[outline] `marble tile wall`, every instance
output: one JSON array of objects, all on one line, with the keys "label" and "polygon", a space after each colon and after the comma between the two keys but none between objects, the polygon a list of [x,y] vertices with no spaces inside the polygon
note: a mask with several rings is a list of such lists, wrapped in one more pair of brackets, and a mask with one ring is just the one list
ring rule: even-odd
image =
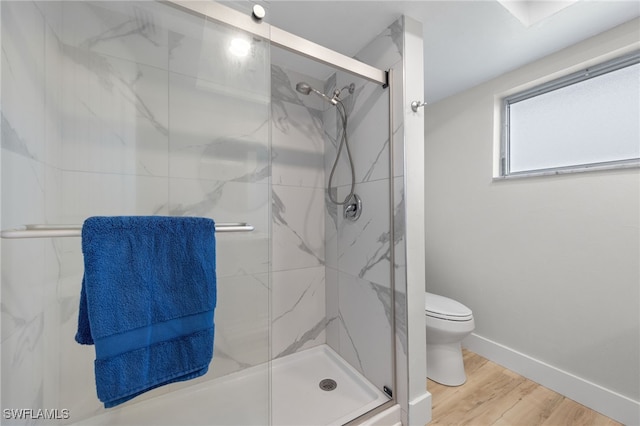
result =
[{"label": "marble tile wall", "polygon": [[[355,90],[353,94],[343,91],[344,102],[348,115],[347,134],[355,170],[355,191],[362,200],[363,206],[361,218],[354,222],[343,218],[343,206],[336,206],[327,199],[326,223],[327,247],[327,285],[327,308],[336,318],[328,333],[327,341],[342,357],[361,372],[380,390],[385,386],[392,387],[391,329],[389,231],[389,184],[388,91],[375,83],[363,82],[346,73],[339,72],[324,86],[327,93],[355,82]],[[325,130],[331,141],[325,160],[325,174],[331,170],[342,135],[342,120],[333,108],[325,111]],[[350,190],[351,178],[349,164],[343,147],[333,184],[337,189],[337,200],[343,200]]]},{"label": "marble tile wall", "polygon": [[[251,65],[230,56],[222,43],[239,34],[151,2],[2,2],[2,229],[26,223],[80,223],[90,215],[153,214],[209,216],[220,222],[248,221],[257,228],[252,234],[227,234],[218,236],[218,299],[215,356],[208,375],[198,380],[208,380],[316,345],[327,342],[380,388],[390,382],[391,355],[384,340],[390,340],[390,261],[387,91],[338,72],[326,82],[314,80],[278,65],[269,66],[266,44],[253,39]],[[73,341],[83,263],[78,239],[2,241],[2,407],[70,408],[74,422],[103,410],[94,393],[92,348],[79,346]],[[366,207],[358,223],[345,222],[340,208],[325,200],[325,189],[337,147],[339,123],[334,109],[317,98],[301,96],[294,88],[297,81],[307,81],[329,92],[353,81],[357,91],[345,97],[356,170],[357,191]],[[394,129],[396,163],[395,186],[396,304],[398,347],[406,353],[406,336],[402,338],[403,245],[402,122],[397,120]],[[381,68],[390,68],[400,57],[397,22],[373,42],[361,59]],[[349,177],[342,159],[335,180],[339,195],[345,196]],[[156,393],[168,392],[189,382],[158,389]],[[401,87],[402,72],[397,72],[397,87]]]},{"label": "marble tile wall", "polygon": [[[28,223],[42,223],[57,213],[49,203],[56,193],[55,183],[60,175],[55,167],[60,143],[59,115],[60,89],[50,85],[60,74],[59,61],[45,61],[46,57],[57,57],[58,49],[52,32],[37,5],[5,2],[0,4],[2,17],[2,81],[1,140],[2,228],[9,228]],[[52,336],[57,332],[49,321],[57,271],[56,253],[52,243],[41,240],[29,240],[17,241],[3,240],[1,251],[2,274],[0,291],[2,384],[0,405],[4,407],[42,406],[50,402],[48,391],[50,383],[45,378],[46,372],[54,369],[57,358],[47,356],[54,345]]]},{"label": "marble tile wall", "polygon": [[[372,83],[356,83],[355,93],[345,99],[345,104],[349,112],[349,137],[356,168],[356,192],[363,201],[363,214],[357,222],[344,220],[341,207],[336,208],[327,202],[326,220],[327,262],[327,306],[328,318],[339,318],[328,329],[327,342],[380,389],[384,386],[392,387],[391,340],[396,338],[396,361],[406,364],[406,285],[404,241],[404,183],[402,82],[402,37],[403,25],[401,19],[392,24],[359,53],[355,58],[381,69],[394,69],[393,82],[395,89],[392,107],[394,111],[393,134],[393,182],[390,186],[388,114],[388,90]],[[328,149],[335,151],[340,130],[339,121],[334,112],[326,111],[325,128],[332,142]],[[339,163],[338,192],[344,198],[350,187],[347,163],[343,160]],[[391,330],[391,244],[394,245],[395,312],[396,330]],[[329,92],[349,84],[355,78],[339,71],[324,89]],[[402,377],[402,369],[398,367],[396,395],[406,395],[406,377]],[[393,243],[391,239],[389,211],[390,187],[393,187]],[[327,155],[326,171],[331,167],[331,156]]]},{"label": "marble tile wall", "polygon": [[[268,44],[253,39],[250,64],[230,55],[225,43],[241,34],[154,2],[2,2],[2,229],[29,223],[80,223],[90,215],[181,215],[213,217],[217,222],[249,222],[257,228],[252,234],[217,234],[218,299],[214,361],[203,381],[266,362],[269,358],[269,278],[270,246],[269,89]],[[2,240],[2,408],[68,408],[74,422],[103,411],[95,393],[92,348],[75,344],[74,339],[83,262],[79,239]],[[154,395],[193,384],[189,382],[156,389]],[[322,253],[315,238],[309,252]],[[268,388],[264,388],[264,403],[268,405]]]},{"label": "marble tile wall", "polygon": [[272,355],[274,359],[326,342],[327,320],[325,305],[325,225],[324,154],[327,141],[323,131],[323,104],[313,97],[302,95],[294,90],[298,81],[304,81],[316,87],[323,87],[321,82],[291,70],[280,64],[273,64],[271,68],[272,84],[272,223]]},{"label": "marble tile wall", "polygon": [[[406,215],[405,206],[405,117],[407,113],[404,103],[405,82],[404,77],[405,36],[406,32],[405,17],[401,17],[380,34],[355,56],[359,60],[382,69],[389,69],[393,71],[393,79],[394,95],[392,100],[393,116],[393,145],[394,159],[393,163],[394,233],[395,260],[393,267],[393,273],[395,281],[395,318],[396,322],[395,335],[396,385],[395,394],[402,409],[403,425],[409,421],[407,415],[409,406],[408,383],[409,345],[408,341],[407,294],[408,285],[407,281],[406,242],[407,230],[405,224]],[[424,283],[411,283],[415,286],[421,287]]]},{"label": "marble tile wall", "polygon": [[[339,72],[322,82],[287,69],[286,65],[274,64],[272,68],[272,128],[273,254],[272,297],[273,317],[272,352],[274,358],[326,342],[378,387],[391,386],[392,374],[390,284],[390,260],[388,91],[376,84]],[[325,193],[339,144],[342,125],[335,108],[316,96],[304,96],[295,91],[295,84],[303,80],[329,94],[354,82],[354,94],[344,90],[341,97],[348,113],[348,135],[356,173],[356,191],[366,206],[358,222],[344,220],[341,207],[331,203]],[[342,201],[350,186],[350,172],[344,147],[332,183]]]}]

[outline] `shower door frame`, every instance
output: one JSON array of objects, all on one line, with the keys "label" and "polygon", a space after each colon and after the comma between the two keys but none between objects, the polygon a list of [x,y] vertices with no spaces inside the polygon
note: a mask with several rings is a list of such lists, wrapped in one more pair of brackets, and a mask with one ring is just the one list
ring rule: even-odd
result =
[{"label": "shower door frame", "polygon": [[160,2],[188,11],[234,27],[266,39],[270,41],[272,45],[279,47],[340,70],[348,72],[365,79],[386,86],[390,84],[387,71],[380,70],[369,65],[271,25],[254,19],[239,12],[212,1],[208,2],[183,0],[160,0]]},{"label": "shower door frame", "polygon": [[267,40],[273,45],[320,63],[349,73],[380,85],[384,88],[388,88],[389,125],[389,227],[390,282],[391,336],[390,342],[391,358],[391,373],[393,393],[390,400],[345,424],[354,425],[388,409],[397,404],[396,350],[395,274],[394,268],[395,262],[394,195],[394,139],[393,130],[394,126],[393,105],[393,70],[381,70],[291,33],[213,1],[208,2],[188,0],[156,0],[159,2],[195,15],[234,27]]}]

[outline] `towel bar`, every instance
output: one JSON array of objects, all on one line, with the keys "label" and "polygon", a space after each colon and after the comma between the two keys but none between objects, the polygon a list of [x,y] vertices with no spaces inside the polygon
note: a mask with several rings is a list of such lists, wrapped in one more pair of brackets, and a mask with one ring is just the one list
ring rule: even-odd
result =
[{"label": "towel bar", "polygon": [[[0,238],[13,239],[36,238],[78,237],[81,236],[82,225],[37,224],[29,224],[19,228],[3,230],[0,233]],[[255,229],[252,225],[241,222],[235,223],[217,223],[215,226],[216,232],[249,232]]]}]

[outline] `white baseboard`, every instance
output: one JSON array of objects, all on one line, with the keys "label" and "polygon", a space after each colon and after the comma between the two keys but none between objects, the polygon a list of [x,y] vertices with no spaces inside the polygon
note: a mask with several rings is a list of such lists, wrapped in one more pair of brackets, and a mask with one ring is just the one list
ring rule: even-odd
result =
[{"label": "white baseboard", "polygon": [[463,340],[463,346],[471,351],[488,359],[564,396],[628,426],[640,426],[640,402],[631,399],[540,361],[473,333]]},{"label": "white baseboard", "polygon": [[424,425],[428,423],[432,420],[432,395],[427,391],[409,402],[408,413],[408,425]]}]

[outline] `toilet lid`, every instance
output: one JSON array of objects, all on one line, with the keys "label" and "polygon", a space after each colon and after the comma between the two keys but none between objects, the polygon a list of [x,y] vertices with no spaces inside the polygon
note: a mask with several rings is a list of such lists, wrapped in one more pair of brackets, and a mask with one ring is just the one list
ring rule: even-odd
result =
[{"label": "toilet lid", "polygon": [[425,295],[425,314],[432,317],[456,321],[467,321],[472,319],[472,311],[464,305],[452,299],[426,292]]}]

